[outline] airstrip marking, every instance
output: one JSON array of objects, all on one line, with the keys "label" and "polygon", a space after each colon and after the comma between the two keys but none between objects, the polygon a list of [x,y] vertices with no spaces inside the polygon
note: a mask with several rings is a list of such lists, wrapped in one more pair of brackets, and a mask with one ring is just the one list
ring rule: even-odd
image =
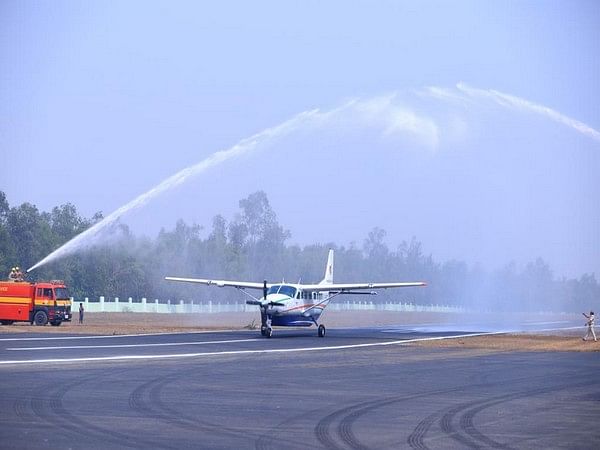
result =
[{"label": "airstrip marking", "polygon": [[238,350],[212,352],[172,354],[150,355],[131,355],[96,357],[52,359],[24,360],[0,361],[0,365],[60,363],[85,362],[120,361],[149,360],[183,358],[225,356],[255,354],[282,353],[292,353],[312,351],[341,350],[347,349],[399,345],[407,344],[416,342],[463,338],[474,336],[501,334],[505,332],[490,332],[488,333],[478,333],[448,336],[443,336],[392,341],[373,343],[353,344],[334,346],[276,349]]},{"label": "airstrip marking", "polygon": [[[112,335],[85,335],[79,336],[75,335],[67,336],[49,337],[45,336],[20,338],[0,338],[0,341],[30,341],[41,340],[45,341],[50,340],[66,340],[89,339],[119,338],[133,337],[156,336],[183,335],[181,334],[202,334],[226,332],[230,332],[233,330],[205,330],[203,331],[190,331],[184,332],[162,333],[150,333],[134,334]],[[251,331],[253,330],[235,330],[236,332]]]},{"label": "airstrip marking", "polygon": [[45,350],[79,349],[121,348],[149,347],[172,346],[199,345],[233,343],[260,341],[264,341],[264,338],[256,338],[252,339],[237,339],[231,340],[209,341],[174,342],[166,343],[129,344],[101,345],[80,345],[62,346],[40,347],[18,347],[8,348],[5,350],[14,351]]}]

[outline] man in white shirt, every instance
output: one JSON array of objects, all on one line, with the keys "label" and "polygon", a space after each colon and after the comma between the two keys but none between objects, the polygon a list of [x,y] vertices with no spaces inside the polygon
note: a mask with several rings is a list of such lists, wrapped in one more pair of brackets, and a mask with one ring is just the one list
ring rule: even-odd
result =
[{"label": "man in white shirt", "polygon": [[588,337],[593,336],[595,342],[597,340],[594,329],[594,318],[595,320],[594,312],[590,310],[589,316],[585,313],[582,314],[588,319],[586,323],[586,324],[588,328],[587,332],[583,340],[586,341]]}]

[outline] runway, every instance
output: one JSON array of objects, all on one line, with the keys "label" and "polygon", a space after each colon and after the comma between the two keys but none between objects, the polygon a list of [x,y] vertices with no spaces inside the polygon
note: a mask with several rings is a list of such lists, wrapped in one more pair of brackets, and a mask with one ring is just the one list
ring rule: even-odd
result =
[{"label": "runway", "polygon": [[325,339],[316,338],[315,330],[278,330],[272,339],[261,338],[256,331],[247,331],[99,337],[28,334],[4,334],[0,336],[0,439],[3,448],[334,448],[542,448],[595,448],[600,441],[597,424],[600,419],[600,359],[597,353],[496,353],[484,350],[435,349],[411,346],[410,341],[484,333],[490,330],[462,330],[450,325],[423,324],[417,327],[330,329]]}]

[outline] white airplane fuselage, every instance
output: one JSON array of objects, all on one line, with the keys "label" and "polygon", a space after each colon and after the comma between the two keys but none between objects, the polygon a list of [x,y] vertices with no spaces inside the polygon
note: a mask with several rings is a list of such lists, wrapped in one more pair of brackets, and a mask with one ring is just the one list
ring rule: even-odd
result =
[{"label": "white airplane fuselage", "polygon": [[314,292],[302,290],[299,285],[281,283],[270,287],[265,298],[261,298],[260,302],[267,306],[266,312],[271,318],[273,326],[310,326],[316,323],[323,311],[329,303],[331,297],[328,292]]}]

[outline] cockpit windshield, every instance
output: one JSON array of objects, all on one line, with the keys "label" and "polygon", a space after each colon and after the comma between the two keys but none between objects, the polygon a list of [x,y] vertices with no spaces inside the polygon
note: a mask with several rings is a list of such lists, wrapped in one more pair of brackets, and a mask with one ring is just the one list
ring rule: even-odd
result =
[{"label": "cockpit windshield", "polygon": [[274,294],[278,293],[293,298],[296,296],[296,288],[292,286],[286,285],[273,285],[268,289],[267,294]]},{"label": "cockpit windshield", "polygon": [[68,290],[65,288],[55,288],[55,298],[58,299],[69,299]]},{"label": "cockpit windshield", "polygon": [[278,292],[281,287],[281,285],[273,285],[268,289],[267,294],[274,294],[278,293]]}]

